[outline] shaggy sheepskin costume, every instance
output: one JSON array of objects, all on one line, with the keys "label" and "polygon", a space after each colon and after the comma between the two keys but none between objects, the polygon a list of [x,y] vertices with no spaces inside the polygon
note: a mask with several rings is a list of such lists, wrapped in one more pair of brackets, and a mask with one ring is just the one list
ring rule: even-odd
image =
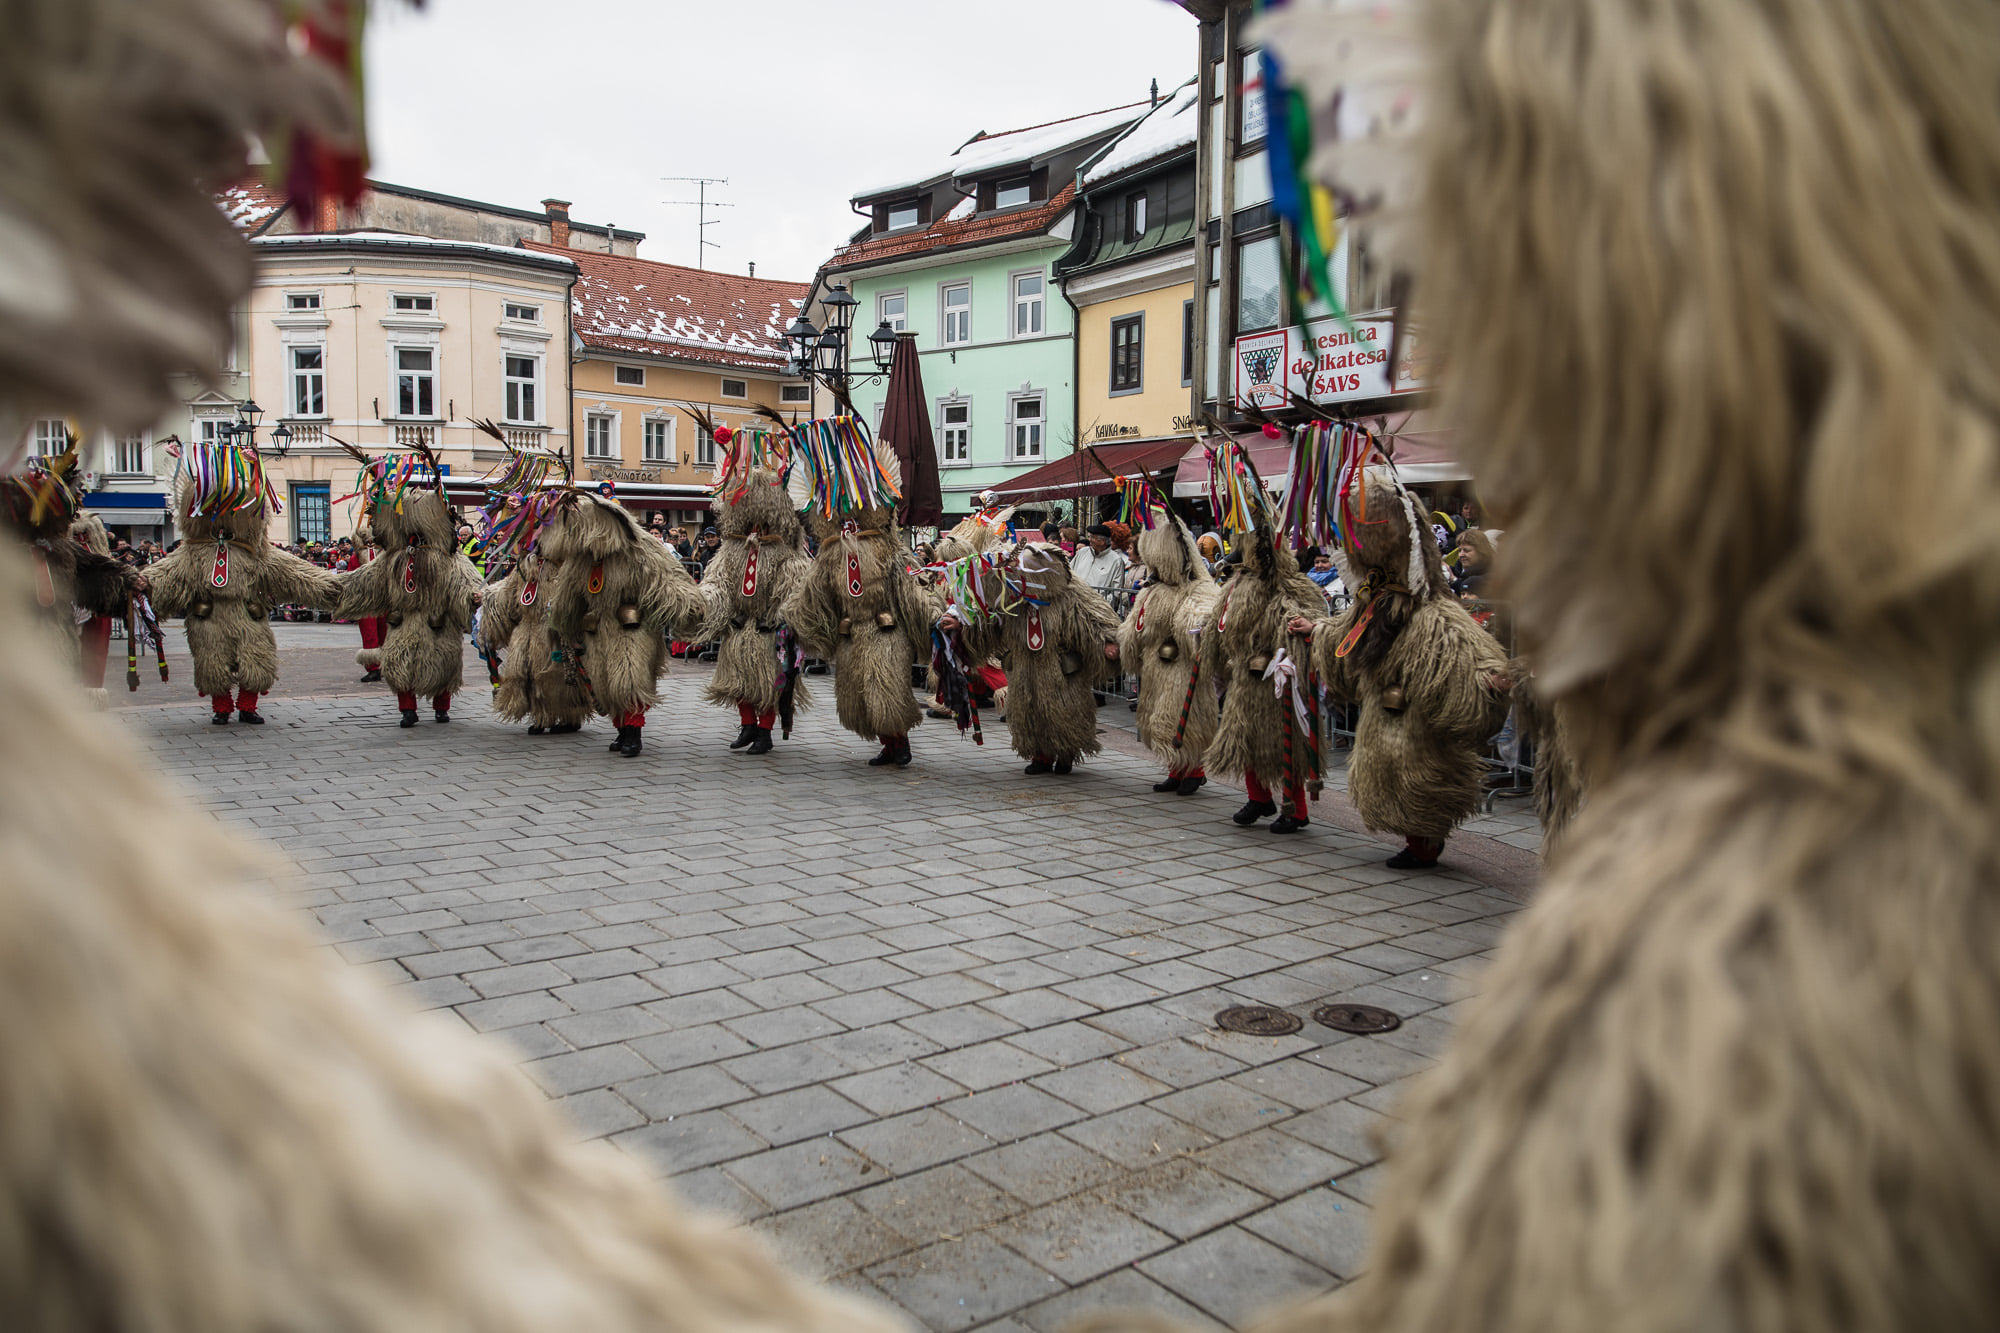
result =
[{"label": "shaggy sheepskin costume", "polygon": [[[108,706],[108,694],[104,685],[113,615],[95,612],[79,626],[80,674],[81,680],[94,705],[101,707]],[[112,549],[110,536],[104,523],[96,514],[85,512],[71,524],[70,535],[76,543],[95,555],[110,559]]]},{"label": "shaggy sheepskin costume", "polygon": [[1027,599],[969,630],[966,645],[975,659],[996,656],[1007,670],[1007,721],[1013,750],[1028,761],[1027,774],[1069,774],[1078,758],[1099,753],[1094,689],[1115,679],[1119,671],[1106,649],[1118,641],[1118,618],[1105,598],[1076,577],[1058,551],[1037,545],[1016,547],[1008,559],[1005,577],[1014,594]]},{"label": "shaggy sheepskin costume", "polygon": [[1124,671],[1137,677],[1139,689],[1136,714],[1137,736],[1167,767],[1167,775],[1153,790],[1191,796],[1205,783],[1204,754],[1216,730],[1218,711],[1214,689],[1202,689],[1198,666],[1199,636],[1211,617],[1220,594],[1186,527],[1168,514],[1137,534],[1136,549],[1152,580],[1139,590],[1119,630],[1120,658]]},{"label": "shaggy sheepskin costume", "polygon": [[[866,740],[881,740],[882,751],[868,762],[873,766],[905,766],[912,760],[908,736],[922,716],[912,685],[912,666],[929,659],[929,630],[942,603],[916,576],[912,559],[901,543],[893,504],[877,504],[829,518],[815,505],[809,516],[819,548],[802,583],[793,591],[780,613],[812,654],[833,663],[836,712],[842,727]],[[801,461],[795,461],[790,486],[793,502],[804,509],[812,483]],[[897,473],[893,450],[877,442],[875,460],[893,476]]]},{"label": "shaggy sheepskin costume", "polygon": [[757,469],[737,488],[717,497],[720,549],[704,570],[700,590],[708,608],[700,639],[718,644],[715,671],[704,693],[709,702],[737,708],[741,730],[729,748],[757,755],[773,749],[772,728],[783,712],[785,734],[789,737],[792,711],[809,703],[798,653],[778,611],[804,582],[812,564],[802,549],[803,528],[790,497],[770,470]]},{"label": "shaggy sheepskin costume", "polygon": [[[1979,1329],[2000,1326],[2000,743],[2000,521],[2000,10],[1982,0],[1433,1],[1393,39],[1423,94],[1410,149],[1368,144],[1373,161],[1417,164],[1412,190],[1380,189],[1321,158],[1342,198],[1382,198],[1408,209],[1421,322],[1467,462],[1508,531],[1501,575],[1545,693],[1564,704],[1590,793],[1533,901],[1503,938],[1438,1067],[1414,1079],[1374,1207],[1372,1252],[1346,1291],[1280,1326],[1359,1333],[1525,1333]],[[1316,10],[1258,32],[1325,110],[1344,71],[1379,70],[1385,49]]]},{"label": "shaggy sheepskin costume", "polygon": [[370,481],[366,510],[370,533],[383,554],[344,576],[338,614],[343,619],[381,618],[383,642],[379,650],[362,649],[356,660],[365,667],[379,667],[384,682],[397,694],[403,727],[416,726],[418,697],[430,698],[436,722],[448,722],[451,698],[463,685],[463,643],[484,584],[475,566],[457,550],[453,525],[442,493],[428,486],[389,487]]},{"label": "shaggy sheepskin costume", "polygon": [[577,732],[592,713],[591,703],[581,676],[567,660],[550,627],[546,597],[551,576],[540,555],[531,552],[521,556],[512,571],[487,589],[482,605],[480,627],[482,642],[490,657],[498,657],[500,676],[493,695],[494,712],[509,721],[529,720],[529,734]]},{"label": "shaggy sheepskin costume", "polygon": [[574,491],[557,509],[537,538],[537,551],[549,572],[549,623],[567,655],[573,656],[595,711],[611,719],[619,732],[609,748],[627,757],[639,755],[647,710],[658,702],[657,682],[666,670],[669,637],[700,622],[707,609],[698,585],[672,551],[642,528],[630,512],[612,500],[590,492]]},{"label": "shaggy sheepskin costume", "polygon": [[1505,722],[1512,682],[1506,652],[1457,600],[1428,525],[1410,522],[1415,510],[1386,468],[1367,470],[1367,521],[1354,524],[1334,554],[1353,599],[1343,613],[1314,627],[1313,652],[1320,676],[1334,695],[1358,705],[1359,715],[1348,771],[1348,794],[1368,828],[1404,835],[1407,846],[1387,862],[1394,869],[1434,866],[1449,833],[1477,809],[1484,794],[1483,747]]},{"label": "shaggy sheepskin costume", "polygon": [[[1323,619],[1326,603],[1321,591],[1298,567],[1294,553],[1261,528],[1240,537],[1241,566],[1223,586],[1201,628],[1199,655],[1201,676],[1223,695],[1220,713],[1203,761],[1210,774],[1243,779],[1248,799],[1232,818],[1245,827],[1274,814],[1273,832],[1292,833],[1307,825],[1306,788],[1323,777],[1322,764],[1297,728],[1292,701],[1280,698],[1266,674],[1281,651],[1297,670],[1304,670],[1309,640],[1287,633],[1291,619]],[[1276,795],[1282,791],[1286,807],[1280,812]]]},{"label": "shaggy sheepskin costume", "polygon": [[0,479],[0,529],[26,550],[34,569],[38,614],[34,625],[80,678],[82,669],[80,612],[86,622],[93,617],[122,615],[141,584],[136,570],[80,542],[71,534],[79,497],[71,484],[76,472],[74,450],[49,460],[34,460],[13,476]]},{"label": "shaggy sheepskin costume", "polygon": [[146,569],[152,603],[161,616],[183,616],[197,692],[211,699],[211,720],[218,725],[228,723],[233,709],[241,723],[260,724],[259,697],[269,692],[279,676],[277,646],[268,615],[275,605],[293,604],[330,609],[343,602],[343,577],[273,546],[266,536],[266,511],[262,500],[214,518],[201,514],[195,486],[183,475],[176,489],[176,517],[184,537],[179,546]]}]

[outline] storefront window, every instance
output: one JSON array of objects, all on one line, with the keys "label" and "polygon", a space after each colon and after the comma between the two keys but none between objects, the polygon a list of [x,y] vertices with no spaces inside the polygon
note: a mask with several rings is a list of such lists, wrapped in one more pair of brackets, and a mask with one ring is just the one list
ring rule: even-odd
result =
[{"label": "storefront window", "polygon": [[1278,237],[1274,234],[1238,245],[1237,260],[1238,290],[1236,332],[1240,335],[1279,326],[1284,316],[1282,289],[1283,283]]}]

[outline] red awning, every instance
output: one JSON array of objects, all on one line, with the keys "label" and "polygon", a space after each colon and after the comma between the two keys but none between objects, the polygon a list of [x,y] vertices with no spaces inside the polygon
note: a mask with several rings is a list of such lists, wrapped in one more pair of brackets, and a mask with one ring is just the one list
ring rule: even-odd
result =
[{"label": "red awning", "polygon": [[[1248,434],[1235,437],[1248,453],[1252,464],[1268,488],[1281,488],[1289,471],[1291,446],[1288,438],[1270,439],[1263,435],[1261,429],[1252,427]],[[1211,445],[1220,447],[1221,437],[1211,435],[1193,444],[1183,446],[1173,482],[1173,493],[1176,498],[1205,497],[1208,493],[1209,470],[1206,453]]]},{"label": "red awning", "polygon": [[[1455,430],[1440,424],[1428,408],[1408,412],[1388,414],[1384,420],[1399,471],[1406,483],[1419,484],[1465,479],[1471,474],[1454,459]],[[1268,439],[1259,428],[1252,427],[1237,437],[1269,489],[1282,490],[1289,473],[1291,444],[1288,438]],[[1211,436],[1186,448],[1174,475],[1173,495],[1180,498],[1206,496],[1208,486],[1207,445],[1220,443],[1219,437]]]},{"label": "red awning", "polygon": [[1096,463],[1089,456],[1077,454],[1046,463],[993,488],[1005,503],[1018,504],[1039,500],[1111,493],[1113,485],[1105,470],[1126,478],[1155,475],[1174,466],[1187,449],[1186,436],[1165,439],[1120,442],[1093,447]]}]

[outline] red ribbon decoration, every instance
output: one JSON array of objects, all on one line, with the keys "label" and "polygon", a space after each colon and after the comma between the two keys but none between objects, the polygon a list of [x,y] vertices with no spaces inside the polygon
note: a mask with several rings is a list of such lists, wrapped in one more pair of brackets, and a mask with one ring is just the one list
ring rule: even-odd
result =
[{"label": "red ribbon decoration", "polygon": [[537,593],[537,581],[529,580],[523,586],[519,598],[520,605],[524,607],[533,606]]},{"label": "red ribbon decoration", "polygon": [[847,555],[847,589],[849,597],[860,598],[863,590],[858,552],[850,551]]},{"label": "red ribbon decoration", "polygon": [[1027,613],[1026,632],[1026,642],[1030,651],[1038,651],[1042,649],[1045,641],[1039,608],[1030,608]]},{"label": "red ribbon decoration", "polygon": [[218,589],[226,587],[229,581],[229,573],[228,550],[226,542],[218,541],[210,581],[212,586]]},{"label": "red ribbon decoration", "polygon": [[752,596],[756,593],[759,558],[758,548],[752,545],[747,552],[746,567],[741,591],[741,595],[747,598]]},{"label": "red ribbon decoration", "polygon": [[604,585],[604,577],[603,566],[601,562],[592,566],[588,580],[587,590],[590,595],[596,595],[602,592]]}]

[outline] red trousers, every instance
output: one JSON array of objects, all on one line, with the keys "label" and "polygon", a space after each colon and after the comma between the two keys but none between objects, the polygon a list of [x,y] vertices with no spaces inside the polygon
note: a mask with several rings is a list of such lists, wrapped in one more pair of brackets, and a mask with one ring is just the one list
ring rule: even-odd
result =
[{"label": "red trousers", "polygon": [[646,711],[644,708],[612,716],[613,725],[622,728],[627,726],[641,728],[645,725]]},{"label": "red trousers", "polygon": [[1192,777],[1205,777],[1205,768],[1199,764],[1185,768],[1176,770],[1169,769],[1168,778],[1186,779]]},{"label": "red trousers", "polygon": [[[1307,820],[1306,794],[1302,784],[1288,784],[1285,789],[1286,798],[1294,817],[1302,821]],[[1245,773],[1245,782],[1247,794],[1251,800],[1266,803],[1274,803],[1274,794],[1253,774]]]},{"label": "red trousers", "polygon": [[383,642],[382,625],[381,618],[362,618],[359,623],[363,649],[379,649]]},{"label": "red trousers", "polygon": [[217,715],[228,715],[232,710],[248,713],[256,711],[259,693],[247,691],[237,691],[233,701],[231,694],[227,692],[219,693],[211,696],[212,708]]},{"label": "red trousers", "polygon": [[[448,712],[453,695],[449,692],[443,692],[432,697],[432,706],[436,712]],[[416,711],[418,704],[416,695],[409,693],[399,693],[397,697],[400,708],[406,711]]]},{"label": "red trousers", "polygon": [[757,712],[747,702],[739,701],[739,716],[743,726],[756,727],[768,730],[773,726],[776,716],[775,708]]},{"label": "red trousers", "polygon": [[107,616],[95,616],[81,627],[81,668],[83,685],[88,688],[103,688],[107,662],[111,625],[111,618]]}]

